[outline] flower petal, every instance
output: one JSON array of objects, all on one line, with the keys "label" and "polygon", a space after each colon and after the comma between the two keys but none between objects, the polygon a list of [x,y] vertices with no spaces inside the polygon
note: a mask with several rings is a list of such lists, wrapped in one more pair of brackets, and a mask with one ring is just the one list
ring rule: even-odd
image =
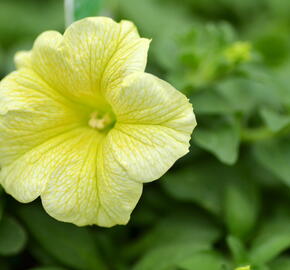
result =
[{"label": "flower petal", "polygon": [[[78,146],[82,139],[85,141],[92,138],[92,133],[87,132],[88,129],[82,128],[77,128],[50,139],[20,156],[13,162],[9,166],[5,166],[1,171],[0,178],[1,183],[5,190],[19,201],[22,202],[29,202],[35,199],[45,190],[46,184],[49,181],[61,181],[64,177],[61,173],[64,168],[67,175],[72,174],[72,177],[77,177],[78,173],[74,175],[77,172],[73,171],[69,172],[72,168],[79,161],[78,151],[80,151],[81,147],[76,150],[72,147]],[[70,184],[69,180],[66,184]],[[71,166],[67,168],[66,166]]]},{"label": "flower petal", "polygon": [[107,151],[111,153],[110,162],[114,162],[123,168],[126,173],[128,179],[138,182],[149,182],[160,178],[173,164],[177,160],[188,152],[189,144],[189,136],[173,129],[159,125],[116,124],[115,128],[108,134],[105,140]]},{"label": "flower petal", "polygon": [[59,134],[80,125],[82,118],[82,113],[78,109],[78,105],[72,104],[50,88],[49,86],[38,77],[36,73],[28,69],[22,69],[12,73],[2,80],[0,84],[0,153],[0,166],[3,167],[8,165],[20,156],[30,149]]},{"label": "flower petal", "polygon": [[14,61],[16,65],[17,69],[24,68],[31,68],[31,51],[20,51],[15,54]]},{"label": "flower petal", "polygon": [[111,88],[119,84],[124,76],[136,71],[144,71],[146,63],[149,40],[140,38],[135,27],[131,22],[123,21],[119,24],[108,18],[102,17],[96,17],[94,18],[87,18],[74,23],[66,30],[63,36],[57,32],[51,31],[46,32],[39,36],[34,45],[32,52],[31,62],[33,67],[44,79],[50,83],[53,88],[58,90],[65,95],[71,97],[79,102],[83,102],[99,108],[103,106],[104,100],[101,92],[105,89]]},{"label": "flower petal", "polygon": [[111,105],[117,117],[117,123],[114,128],[107,136],[106,141],[109,141],[108,146],[114,154],[114,158],[126,171],[130,179],[140,182],[145,182],[152,181],[162,176],[173,164],[176,160],[187,153],[192,131],[196,125],[195,117],[191,105],[186,97],[167,83],[149,74],[143,73],[136,73],[127,77],[121,87],[112,91],[107,93],[107,98]]},{"label": "flower petal", "polygon": [[[66,141],[56,147],[47,154],[48,159],[53,160],[51,167],[47,169],[49,175],[46,187],[41,196],[43,205],[47,212],[53,217],[61,221],[70,222],[80,226],[92,224],[99,224],[99,214],[100,208],[98,184],[96,176],[97,149],[104,135],[91,129],[82,128],[77,130],[72,131],[69,137]],[[41,162],[40,167],[44,162]]]},{"label": "flower petal", "polygon": [[170,128],[156,125],[116,124],[114,128],[108,134],[99,148],[97,161],[97,179],[99,194],[99,198],[101,205],[99,213],[99,225],[106,226],[112,226],[116,224],[126,224],[141,195],[142,189],[142,182],[149,182],[161,177],[172,165],[177,159],[187,153],[188,149],[188,137]]},{"label": "flower petal", "polygon": [[119,88],[107,92],[106,96],[117,116],[117,122],[115,126],[107,135],[98,151],[98,165],[97,174],[99,194],[104,221],[112,220],[108,225],[123,224],[128,222],[131,213],[140,197],[142,189],[142,183],[152,181],[162,176],[172,165],[176,160],[188,152],[190,136],[193,129],[196,124],[192,108],[185,96],[166,83],[149,74],[137,73],[126,78],[124,84]]},{"label": "flower petal", "polygon": [[135,207],[142,193],[142,184],[131,179],[124,167],[116,160],[110,144],[110,140],[107,136],[102,143],[98,151],[97,162],[97,181],[99,193],[100,208],[99,211],[99,225],[101,226],[110,227],[119,224],[127,224],[130,218],[131,213]]},{"label": "flower petal", "polygon": [[126,77],[120,87],[106,93],[106,98],[111,105],[117,117],[118,123],[152,125],[158,125],[170,128],[179,132],[189,140],[192,132],[196,124],[196,122],[192,107],[187,98],[168,83],[150,74],[137,72]]},{"label": "flower petal", "polygon": [[[80,128],[53,139],[39,148],[35,149],[18,163],[26,170],[21,169],[15,165],[10,171],[15,173],[5,180],[11,183],[6,185],[7,191],[12,194],[17,194],[17,199],[21,201],[28,195],[23,193],[29,191],[34,190],[36,186],[40,192],[43,205],[47,212],[53,217],[61,221],[70,222],[80,226],[93,224],[97,224],[101,226],[109,227],[114,225],[127,223],[130,215],[141,194],[142,189],[142,185],[123,178],[114,171],[114,175],[109,174],[110,170],[110,164],[105,164],[103,158],[103,151],[107,151],[101,143],[104,134],[98,132],[91,129],[84,128]],[[14,175],[18,179],[22,179],[16,186],[11,180]],[[111,212],[116,211],[117,218]],[[32,179],[28,183],[26,179]],[[115,204],[110,200],[113,198]],[[35,190],[34,195],[38,194]],[[114,208],[116,204],[118,209]]]},{"label": "flower petal", "polygon": [[60,112],[67,107],[71,108],[78,105],[73,103],[66,99],[56,91],[49,86],[41,77],[39,77],[37,73],[30,69],[25,68],[17,71],[13,72],[4,78],[0,83],[0,114],[4,114],[10,111],[14,111],[18,110],[22,111],[37,112],[42,111],[54,113],[60,111]]}]

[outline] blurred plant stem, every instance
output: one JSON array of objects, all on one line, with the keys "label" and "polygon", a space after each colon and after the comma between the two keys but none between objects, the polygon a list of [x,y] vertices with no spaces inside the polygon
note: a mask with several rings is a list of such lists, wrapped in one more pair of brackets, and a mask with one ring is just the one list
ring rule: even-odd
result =
[{"label": "blurred plant stem", "polygon": [[67,27],[75,21],[79,20],[83,18],[93,16],[97,16],[99,15],[103,5],[103,1],[101,0],[66,0],[64,1],[65,9],[65,19],[66,27]]},{"label": "blurred plant stem", "polygon": [[74,0],[66,0],[64,1],[65,9],[65,24],[66,28],[71,24],[73,23],[74,19]]},{"label": "blurred plant stem", "polygon": [[270,130],[266,127],[259,127],[257,128],[244,128],[242,131],[241,137],[243,141],[250,142],[258,141],[268,139],[274,137],[276,134],[272,131]]}]

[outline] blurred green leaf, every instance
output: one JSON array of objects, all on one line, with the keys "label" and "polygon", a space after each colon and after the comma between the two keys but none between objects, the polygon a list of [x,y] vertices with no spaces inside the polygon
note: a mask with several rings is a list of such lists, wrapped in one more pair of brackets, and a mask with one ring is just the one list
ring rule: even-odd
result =
[{"label": "blurred green leaf", "polygon": [[91,234],[88,228],[81,228],[70,224],[59,222],[48,216],[41,208],[34,205],[21,207],[19,211],[21,217],[32,235],[45,250],[65,265],[73,269],[88,270],[101,270],[106,268],[100,257],[98,249],[96,247]]},{"label": "blurred green leaf", "polygon": [[144,256],[133,268],[133,270],[164,270],[171,269],[175,266],[187,259],[193,256],[200,251],[205,251],[210,249],[209,245],[198,243],[187,243],[183,244],[174,244],[162,246],[151,250],[147,253]]},{"label": "blurred green leaf", "polygon": [[[37,2],[29,0],[23,1],[0,0],[0,45],[4,48],[10,47],[12,43],[27,39],[33,40],[35,37],[43,31],[52,29],[57,30],[61,30],[64,28],[63,9],[63,1],[48,1],[44,4],[37,4]],[[18,18],[14,20],[11,18]]]},{"label": "blurred green leaf", "polygon": [[0,185],[0,223],[1,221],[3,216],[5,203],[5,197],[3,193],[2,187]]},{"label": "blurred green leaf", "polygon": [[276,175],[286,184],[290,187],[290,168],[289,164],[290,156],[290,139],[288,138],[278,140],[272,140],[259,143],[254,146],[254,153],[258,161],[266,168],[272,172]]},{"label": "blurred green leaf", "polygon": [[122,14],[122,16],[131,20],[136,24],[140,32],[144,34],[147,37],[153,39],[150,48],[151,53],[153,53],[159,64],[166,68],[170,68],[176,63],[178,55],[177,37],[188,30],[192,24],[192,18],[190,17],[190,13],[185,6],[175,2],[167,1],[165,5],[161,1],[151,0],[118,0],[118,4]]},{"label": "blurred green leaf", "polygon": [[77,20],[87,17],[91,16],[95,16],[99,15],[103,2],[103,0],[73,0],[74,2],[74,19]]},{"label": "blurred green leaf", "polygon": [[261,115],[264,121],[267,125],[273,132],[277,132],[289,126],[290,126],[290,115],[284,115],[277,112],[269,108],[265,108],[261,110]]},{"label": "blurred green leaf", "polygon": [[257,109],[266,107],[279,108],[285,99],[285,89],[281,84],[281,80],[277,80],[276,75],[266,67],[253,63],[244,64],[240,69],[240,75],[230,76],[219,83],[216,87],[219,92],[225,97],[234,109],[236,112],[241,112],[247,116],[256,113]]},{"label": "blurred green leaf", "polygon": [[278,68],[273,71],[274,75],[273,84],[277,85],[277,89],[274,91],[278,93],[280,98],[283,105],[283,109],[289,112],[290,106],[290,90],[289,86],[290,80],[289,76],[290,68],[290,59],[288,59],[288,61],[282,67]]},{"label": "blurred green leaf", "polygon": [[212,252],[199,252],[195,254],[181,262],[177,264],[181,269],[186,270],[195,270],[199,269],[206,270],[221,270],[223,265],[227,264],[226,260],[221,255],[211,251]]},{"label": "blurred green leaf", "polygon": [[229,183],[225,188],[225,205],[224,209],[225,213],[225,221],[229,232],[233,235],[242,239],[247,238],[252,231],[256,224],[259,212],[260,204],[259,196],[258,191],[254,183],[246,178],[243,179],[241,175],[241,178],[235,179]]},{"label": "blurred green leaf", "polygon": [[269,262],[285,250],[290,247],[290,227],[289,225],[290,221],[290,217],[278,217],[273,219],[273,218],[266,220],[263,225],[261,229],[255,238],[253,242],[252,247],[250,251],[250,259],[254,264],[259,265]]},{"label": "blurred green leaf", "polygon": [[270,65],[276,66],[282,64],[289,56],[289,42],[288,37],[285,36],[284,33],[279,33],[279,26],[277,25],[272,24],[270,28],[273,28],[268,30],[270,31],[263,34],[259,37],[255,43],[255,48],[260,51],[263,56],[265,61]]},{"label": "blurred green leaf", "polygon": [[20,224],[13,218],[12,217],[4,216],[0,222],[0,255],[4,256],[13,255],[14,255],[20,252],[24,247],[26,243],[26,234],[24,230]]},{"label": "blurred green leaf", "polygon": [[152,245],[155,248],[159,246],[183,243],[197,243],[209,245],[213,245],[221,236],[221,230],[215,225],[210,222],[210,220],[202,215],[194,213],[194,210],[189,217],[188,214],[175,213],[175,215],[169,216],[160,220],[158,224],[143,237],[138,241],[133,244],[130,248],[130,252],[135,254],[142,253],[146,250],[152,249]]},{"label": "blurred green leaf", "polygon": [[[42,32],[46,30],[56,30],[63,31],[64,27],[63,10],[63,1],[53,0],[40,1],[28,0],[22,1],[16,0],[12,1],[8,0],[0,0],[0,55],[0,78],[10,72],[15,68],[13,64],[13,57],[16,49],[21,50],[31,49],[32,44],[35,38]],[[29,43],[29,47],[21,45]],[[18,19],[11,19],[16,18]]]},{"label": "blurred green leaf", "polygon": [[232,255],[233,259],[236,264],[244,264],[248,261],[246,248],[245,247],[242,241],[238,238],[234,236],[231,235],[226,238],[227,244],[229,248]]},{"label": "blurred green leaf", "polygon": [[243,78],[230,77],[220,82],[217,86],[217,90],[222,97],[231,105],[232,110],[239,112],[250,113],[257,104],[259,100],[266,98],[260,92],[265,91],[260,84],[254,81]]},{"label": "blurred green leaf", "polygon": [[0,269],[3,270],[10,270],[11,268],[9,266],[8,262],[7,262],[2,258],[0,258]]},{"label": "blurred green leaf", "polygon": [[58,263],[58,261],[53,257],[39,244],[33,239],[30,239],[29,243],[28,248],[32,256],[42,265],[57,265]]},{"label": "blurred green leaf", "polygon": [[195,111],[199,114],[223,114],[230,113],[234,112],[234,109],[230,102],[220,93],[214,89],[209,89],[201,91],[200,91],[192,95],[190,99],[193,105]]},{"label": "blurred green leaf", "polygon": [[249,270],[273,270],[266,265],[259,265],[257,266],[250,267],[252,268]]},{"label": "blurred green leaf", "polygon": [[235,34],[233,28],[228,24],[224,22],[220,23],[195,23],[186,34],[180,35],[178,44],[180,48],[176,64],[171,66],[169,69],[169,80],[177,84],[177,87],[189,93],[199,90],[203,91],[214,84],[216,82],[227,76],[234,71],[237,65],[227,58],[225,51],[230,48],[234,41]]},{"label": "blurred green leaf", "polygon": [[29,269],[30,270],[66,270],[65,268],[50,266],[43,266],[41,267],[37,267]]},{"label": "blurred green leaf", "polygon": [[236,121],[231,121],[227,122],[219,123],[209,128],[205,128],[201,127],[196,130],[193,135],[193,139],[197,145],[207,150],[215,155],[222,162],[230,165],[235,163],[238,157],[239,146],[240,140],[240,131],[239,126]]},{"label": "blurred green leaf", "polygon": [[222,215],[223,197],[224,189],[229,181],[234,177],[233,172],[231,169],[221,164],[217,161],[204,161],[202,162],[197,162],[190,167],[186,167],[167,174],[161,182],[166,191],[175,198],[179,200],[198,203],[202,207],[207,210],[216,215]]},{"label": "blurred green leaf", "polygon": [[233,22],[238,23],[246,23],[254,17],[257,17],[261,9],[264,13],[267,6],[265,0],[258,0],[254,1],[248,0],[242,1],[220,0],[215,1],[207,0],[187,0],[185,1],[191,3],[193,11],[199,16],[202,15],[206,18],[216,18],[235,21]]},{"label": "blurred green leaf", "polygon": [[290,268],[290,257],[288,257],[284,256],[286,257],[281,257],[276,259],[270,264],[271,270],[289,270]]}]

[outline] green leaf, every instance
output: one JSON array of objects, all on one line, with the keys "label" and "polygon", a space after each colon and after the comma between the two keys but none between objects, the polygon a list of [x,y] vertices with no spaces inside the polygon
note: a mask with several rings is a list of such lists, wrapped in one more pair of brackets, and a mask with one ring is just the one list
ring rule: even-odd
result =
[{"label": "green leaf", "polygon": [[24,230],[20,224],[13,218],[11,217],[4,216],[2,220],[0,222],[0,255],[6,256],[9,255],[13,255],[19,253],[24,247],[26,243],[26,234]]},{"label": "green leaf", "polygon": [[254,266],[249,269],[251,270],[273,270],[266,265],[257,265],[259,266]]},{"label": "green leaf", "polygon": [[256,223],[258,216],[260,205],[259,195],[256,187],[252,181],[247,180],[247,178],[241,175],[241,177],[234,179],[226,186],[225,197],[225,204],[224,208],[225,214],[225,221],[229,231],[231,234],[241,239],[245,239],[252,231]]},{"label": "green leaf", "polygon": [[232,63],[226,56],[225,51],[234,40],[234,33],[233,28],[228,24],[223,22],[221,23],[196,23],[183,35],[179,39],[179,55],[177,64],[170,67],[169,78],[180,87],[184,91],[205,90],[207,89],[223,78],[228,76],[235,68],[239,64]]},{"label": "green leaf", "polygon": [[[290,96],[289,81],[290,63],[290,59],[287,59],[287,62],[279,69],[275,69],[274,72],[274,78],[273,82],[276,86],[277,84],[277,89],[274,90],[279,94],[281,102],[287,109],[288,107],[288,111],[289,113],[290,103]],[[287,49],[288,51],[290,50],[288,49]]]},{"label": "green leaf", "polygon": [[95,16],[99,15],[103,2],[103,0],[74,0],[74,19],[77,20],[87,17],[91,16]]},{"label": "green leaf", "polygon": [[212,127],[208,128],[201,127],[196,130],[193,135],[193,139],[197,145],[208,151],[212,153],[222,162],[226,164],[232,165],[237,161],[239,149],[240,139],[240,131],[239,127],[237,123],[233,121],[229,122],[218,123]]},{"label": "green leaf", "polygon": [[[63,1],[50,1],[40,4],[34,1],[20,1],[0,0],[0,25],[1,47],[11,48],[12,47],[21,40],[22,42],[27,41],[32,42],[35,37],[45,30],[53,29],[62,31],[63,27]],[[12,17],[17,18],[17,20],[11,20]]]},{"label": "green leaf", "polygon": [[265,108],[261,110],[261,115],[263,119],[267,125],[273,132],[277,132],[287,127],[288,126],[290,126],[290,116],[288,115],[283,115],[275,111],[268,108]]},{"label": "green leaf", "polygon": [[3,216],[4,208],[4,202],[2,198],[0,198],[1,199],[0,204],[0,223],[1,221]]},{"label": "green leaf", "polygon": [[11,270],[11,268],[10,268],[8,263],[2,258],[0,258],[0,269],[3,270]]},{"label": "green leaf", "polygon": [[234,236],[231,235],[226,238],[227,244],[230,250],[235,263],[238,264],[243,264],[247,262],[247,253],[244,245],[242,241],[238,238]]},{"label": "green leaf", "polygon": [[260,107],[266,107],[270,106],[274,108],[281,106],[281,94],[280,96],[281,89],[274,80],[274,75],[270,72],[266,70],[261,69],[256,66],[252,65],[245,65],[244,71],[245,77],[230,76],[217,85],[218,90],[228,101],[234,109],[236,111],[242,112],[246,115],[249,115],[254,112]]},{"label": "green leaf", "polygon": [[[152,245],[154,245],[154,248],[164,245],[171,245],[185,243],[203,243],[209,245],[213,245],[221,236],[221,230],[202,215],[196,213],[192,211],[190,216],[188,216],[188,213],[177,213],[171,216],[164,218],[150,231],[143,237],[133,245],[129,248],[129,253],[140,254],[146,250],[152,249]],[[128,248],[126,252],[128,254]]]},{"label": "green leaf", "polygon": [[286,184],[290,187],[290,168],[289,164],[290,156],[290,139],[288,138],[278,140],[271,140],[259,143],[254,146],[254,153],[256,158],[262,165],[273,173],[278,177]]},{"label": "green leaf", "polygon": [[289,270],[290,268],[290,257],[281,257],[276,259],[270,264],[271,270]]},{"label": "green leaf", "polygon": [[[289,56],[289,47],[288,43],[289,43],[287,36],[284,35],[284,33],[279,33],[279,29],[275,29],[276,31],[271,33],[267,33],[259,37],[259,38],[256,42],[255,46],[257,50],[259,50],[261,54],[262,54],[265,62],[270,65],[277,66],[283,64],[285,61]],[[273,28],[272,32],[274,30],[274,26]]]},{"label": "green leaf", "polygon": [[260,93],[260,88],[261,90],[260,84],[254,81],[242,78],[230,77],[225,80],[221,81],[217,86],[217,92],[229,103],[234,111],[249,113],[256,105],[258,100],[263,97]]},{"label": "green leaf", "polygon": [[178,265],[178,263],[182,262],[187,259],[193,256],[196,252],[209,250],[211,248],[205,244],[196,243],[198,244],[192,243],[187,243],[185,244],[174,244],[162,246],[149,251],[133,268],[133,270],[166,270]]},{"label": "green leaf", "polygon": [[[217,83],[213,88],[205,89],[193,94],[191,98],[191,101],[197,113],[204,114],[221,114],[226,113],[241,112],[246,115],[248,115],[259,106],[267,105],[277,106],[279,103],[280,97],[277,93],[277,86],[274,86],[267,81],[271,81],[271,77],[264,74],[262,75],[258,74],[256,77],[252,74],[253,78],[246,78],[233,76],[229,76],[225,79]],[[251,73],[252,68],[246,71]]]},{"label": "green leaf", "polygon": [[205,209],[216,215],[221,215],[222,211],[224,189],[228,182],[232,180],[235,175],[234,175],[231,167],[224,166],[217,161],[202,161],[196,163],[190,167],[186,167],[167,174],[165,176],[161,182],[166,191],[175,198],[179,200],[197,203]]},{"label": "green leaf", "polygon": [[226,261],[220,254],[210,251],[207,252],[199,252],[195,254],[181,262],[177,264],[177,266],[184,270],[195,270],[199,269],[206,270],[221,270],[222,267],[228,263]]},{"label": "green leaf", "polygon": [[3,193],[2,187],[0,185],[0,223],[3,216],[5,203],[5,198],[2,193]]},{"label": "green leaf", "polygon": [[44,266],[40,267],[31,268],[28,270],[65,270],[67,269],[55,266]]},{"label": "green leaf", "polygon": [[44,265],[58,265],[58,261],[53,257],[39,244],[34,240],[30,239],[29,246],[28,248],[31,255],[36,259],[39,264]]},{"label": "green leaf", "polygon": [[19,213],[31,234],[44,249],[55,258],[65,265],[73,269],[88,270],[101,270],[106,268],[100,258],[99,252],[95,245],[91,234],[88,228],[81,228],[70,224],[59,222],[48,216],[43,209],[34,205],[20,207]]},{"label": "green leaf", "polygon": [[254,240],[250,252],[250,258],[253,263],[257,265],[261,265],[266,263],[272,260],[282,252],[290,247],[290,221],[289,217],[278,217],[267,221],[264,223],[260,231]]},{"label": "green leaf", "polygon": [[197,114],[220,114],[231,113],[235,110],[234,109],[231,105],[231,103],[220,93],[214,89],[211,89],[207,90],[203,90],[196,93],[191,96],[191,102]]}]

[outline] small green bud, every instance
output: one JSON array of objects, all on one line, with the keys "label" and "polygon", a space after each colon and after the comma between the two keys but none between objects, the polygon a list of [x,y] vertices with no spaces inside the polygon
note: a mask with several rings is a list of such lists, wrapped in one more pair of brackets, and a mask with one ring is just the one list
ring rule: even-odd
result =
[{"label": "small green bud", "polygon": [[232,44],[232,45],[225,50],[225,56],[230,63],[237,63],[246,62],[250,60],[251,60],[251,51],[252,45],[248,42],[239,41]]}]

